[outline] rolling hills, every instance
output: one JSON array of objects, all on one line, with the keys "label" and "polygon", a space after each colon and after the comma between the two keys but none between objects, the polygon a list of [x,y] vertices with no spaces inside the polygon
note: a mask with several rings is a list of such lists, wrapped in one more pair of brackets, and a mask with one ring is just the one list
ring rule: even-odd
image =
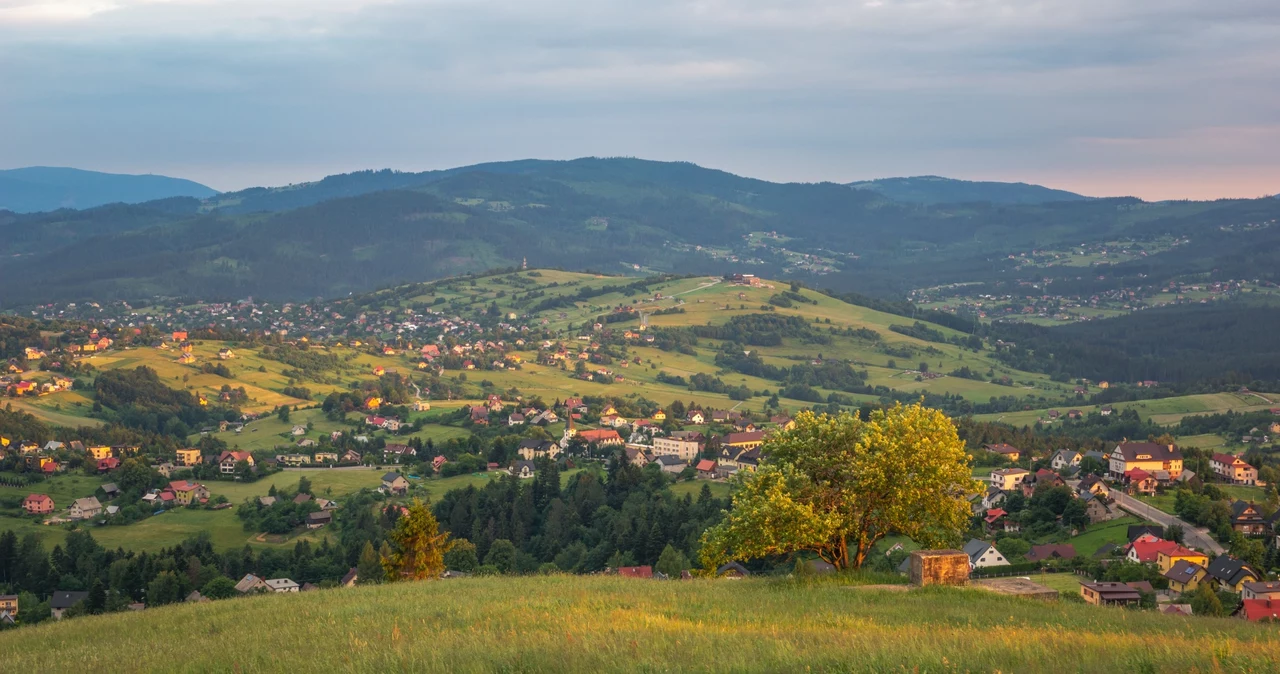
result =
[{"label": "rolling hills", "polygon": [[1126,668],[1138,671],[1268,671],[1280,655],[1273,627],[1223,618],[1186,618],[1078,604],[1002,597],[974,589],[930,588],[905,592],[855,586],[875,579],[651,581],[610,577],[535,576],[519,578],[479,578],[339,589],[150,608],[139,612],[81,618],[0,633],[0,648],[13,671],[178,672],[216,671],[279,672],[299,661],[316,670],[355,672],[416,671],[488,672],[493,671],[611,672],[616,671],[985,671],[1082,672]]},{"label": "rolling hills", "polygon": [[1200,270],[1270,278],[1274,271],[1265,264],[1280,229],[1266,225],[1280,214],[1277,200],[1145,203],[1135,199],[1097,199],[1035,203],[921,204],[835,183],[772,183],[678,162],[588,158],[569,161],[524,160],[421,173],[361,172],[283,188],[257,188],[200,199],[177,197],[142,204],[36,214],[0,213],[0,254],[9,259],[10,282],[1,301],[8,307],[53,301],[140,299],[161,295],[201,299],[334,297],[387,285],[519,264],[610,272],[751,273],[778,278],[799,278],[814,286],[884,296],[944,283],[1022,279],[1003,258],[1030,248],[1125,236],[1194,235],[1199,245],[1156,254],[1103,279],[1055,271],[1055,282],[1088,290]]},{"label": "rolling hills", "polygon": [[29,167],[0,171],[0,209],[23,213],[69,209],[87,209],[111,203],[138,203],[178,197],[208,198],[217,194],[216,190],[189,180],[156,175],[123,175],[56,167]]}]

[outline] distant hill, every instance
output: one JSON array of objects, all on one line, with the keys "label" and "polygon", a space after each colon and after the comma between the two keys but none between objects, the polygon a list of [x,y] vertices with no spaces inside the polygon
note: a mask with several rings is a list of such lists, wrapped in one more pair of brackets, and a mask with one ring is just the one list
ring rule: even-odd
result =
[{"label": "distant hill", "polygon": [[890,178],[850,183],[849,186],[856,189],[873,191],[896,201],[925,204],[988,202],[994,204],[1039,204],[1052,202],[1085,200],[1090,198],[1075,193],[1024,183],[1010,183],[960,180],[934,176]]},{"label": "distant hill", "polygon": [[124,175],[55,167],[30,167],[0,171],[0,209],[21,213],[49,211],[65,208],[84,209],[112,203],[139,203],[174,197],[186,197],[207,198],[216,195],[217,191],[193,181],[156,175]]}]

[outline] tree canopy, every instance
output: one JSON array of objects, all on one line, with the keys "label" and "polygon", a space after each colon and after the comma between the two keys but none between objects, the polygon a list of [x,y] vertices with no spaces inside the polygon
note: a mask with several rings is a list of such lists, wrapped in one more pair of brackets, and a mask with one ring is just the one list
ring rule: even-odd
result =
[{"label": "tree canopy", "polygon": [[720,524],[707,530],[702,539],[701,560],[708,569],[735,558],[741,560],[810,552],[839,568],[860,567],[876,541],[891,533],[903,534],[927,547],[957,544],[971,517],[968,497],[978,492],[979,483],[971,477],[966,450],[950,419],[938,411],[917,404],[873,411],[866,420],[846,412],[835,416],[800,412],[794,429],[774,435],[761,448],[768,462],[756,472],[739,477],[732,508]]}]

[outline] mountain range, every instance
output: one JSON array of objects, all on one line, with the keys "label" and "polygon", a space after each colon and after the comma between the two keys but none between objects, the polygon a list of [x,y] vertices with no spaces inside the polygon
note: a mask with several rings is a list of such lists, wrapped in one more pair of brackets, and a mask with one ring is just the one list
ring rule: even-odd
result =
[{"label": "mountain range", "polygon": [[[1076,246],[1088,241],[1194,235],[1198,243],[1115,268],[1101,280],[1077,268],[1057,273],[1086,292],[1160,275],[1187,273],[1233,273],[1265,278],[1275,275],[1274,252],[1280,244],[1280,203],[1275,199],[1146,203],[1134,198],[1090,199],[1036,186],[921,179],[878,181],[876,189],[832,183],[772,183],[686,163],[617,158],[586,158],[568,161],[521,160],[418,173],[369,171],[333,176],[311,183],[203,196],[176,196],[135,204],[115,203],[88,209],[33,213],[0,212],[0,254],[6,261],[6,291],[0,302],[9,307],[58,300],[142,299],[157,295],[213,299],[245,296],[286,299],[341,295],[386,285],[520,264],[615,272],[723,273],[741,271],[800,280],[839,291],[889,296],[936,284],[1011,278],[1008,256],[1047,246]],[[938,202],[942,193],[959,202]]]},{"label": "mountain range", "polygon": [[0,171],[0,209],[20,213],[48,211],[66,208],[85,209],[112,203],[139,203],[173,197],[207,198],[217,194],[216,190],[189,180],[156,175],[124,175],[57,167],[29,167]]}]

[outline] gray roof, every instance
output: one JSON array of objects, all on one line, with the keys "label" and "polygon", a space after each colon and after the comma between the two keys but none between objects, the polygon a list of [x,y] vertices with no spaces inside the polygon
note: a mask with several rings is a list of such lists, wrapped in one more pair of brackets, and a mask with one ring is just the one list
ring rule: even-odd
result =
[{"label": "gray roof", "polygon": [[64,609],[69,608],[86,599],[89,593],[81,591],[55,591],[50,600],[50,605],[51,609]]},{"label": "gray roof", "polygon": [[392,482],[397,478],[402,476],[398,473],[394,472],[388,472],[382,477],[382,481],[387,482]]},{"label": "gray roof", "polygon": [[972,561],[975,561],[991,547],[991,543],[977,539],[972,539],[962,548]]}]

